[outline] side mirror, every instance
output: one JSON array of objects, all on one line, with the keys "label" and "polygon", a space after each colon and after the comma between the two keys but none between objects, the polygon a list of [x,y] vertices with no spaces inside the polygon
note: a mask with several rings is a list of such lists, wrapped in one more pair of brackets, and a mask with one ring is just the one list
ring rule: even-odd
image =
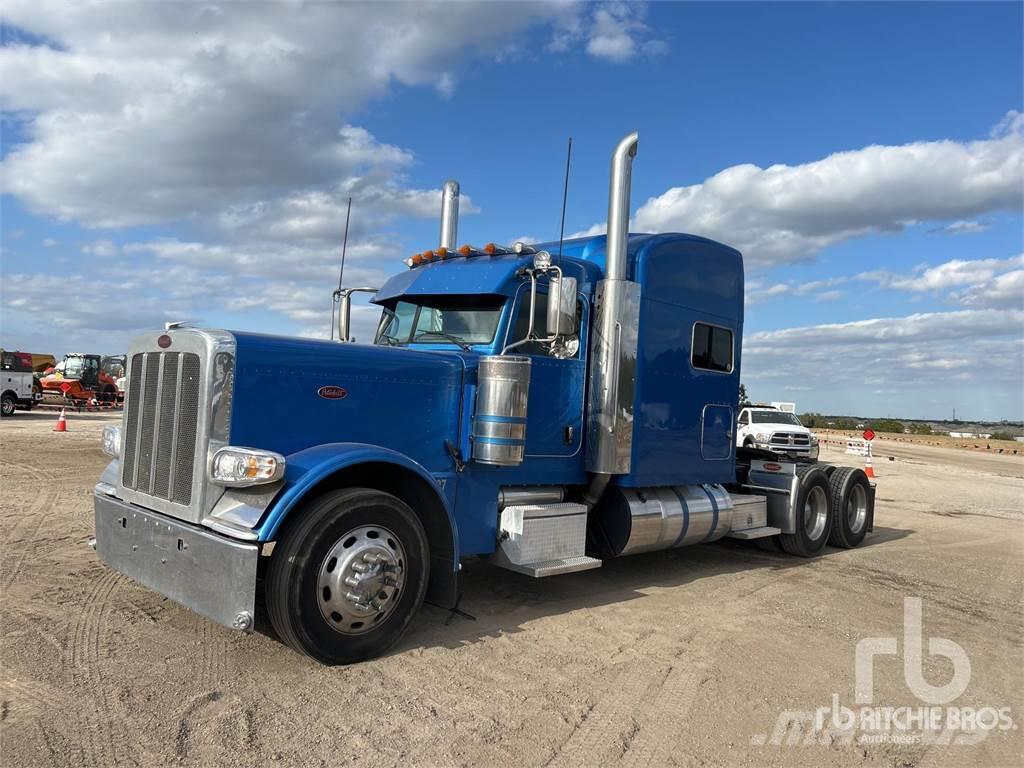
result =
[{"label": "side mirror", "polygon": [[577,282],[576,278],[557,275],[552,275],[549,282],[547,312],[547,333],[552,336],[564,336],[576,334],[576,308]]}]

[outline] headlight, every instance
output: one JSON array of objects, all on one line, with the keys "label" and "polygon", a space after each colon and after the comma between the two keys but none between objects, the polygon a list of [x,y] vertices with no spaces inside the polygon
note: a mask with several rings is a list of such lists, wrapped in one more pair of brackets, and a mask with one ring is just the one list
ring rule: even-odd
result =
[{"label": "headlight", "polygon": [[247,448],[233,447],[220,448],[215,454],[211,466],[210,475],[213,482],[227,486],[247,486],[274,482],[283,476],[285,468],[285,458],[277,453]]},{"label": "headlight", "polygon": [[108,425],[103,428],[102,435],[102,451],[113,458],[119,458],[121,446],[121,427],[114,425]]},{"label": "headlight", "polygon": [[771,436],[769,433],[765,433],[755,433],[755,439],[759,442],[769,442]]},{"label": "headlight", "polygon": [[818,436],[812,433],[809,436],[811,446],[812,445],[817,445],[819,441]]}]

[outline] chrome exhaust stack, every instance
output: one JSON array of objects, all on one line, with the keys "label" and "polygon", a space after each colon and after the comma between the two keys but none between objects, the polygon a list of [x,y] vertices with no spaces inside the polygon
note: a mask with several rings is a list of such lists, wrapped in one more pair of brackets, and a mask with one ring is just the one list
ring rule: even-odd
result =
[{"label": "chrome exhaust stack", "polygon": [[612,156],[610,173],[606,255],[606,280],[626,280],[626,263],[631,195],[631,178],[632,164],[638,150],[638,132],[634,131],[622,139],[617,146]]},{"label": "chrome exhaust stack", "polygon": [[457,238],[460,188],[458,182],[454,180],[448,180],[443,184],[439,248],[444,248],[453,253],[457,247]]},{"label": "chrome exhaust stack", "polygon": [[635,379],[640,301],[640,284],[627,280],[628,237],[632,163],[638,149],[638,132],[632,132],[618,143],[611,160],[606,251],[605,279],[599,282],[596,291],[594,331],[591,337],[591,375],[589,395],[586,462],[587,470],[595,475],[587,495],[588,504],[596,500],[606,485],[608,475],[630,473],[631,465]]}]

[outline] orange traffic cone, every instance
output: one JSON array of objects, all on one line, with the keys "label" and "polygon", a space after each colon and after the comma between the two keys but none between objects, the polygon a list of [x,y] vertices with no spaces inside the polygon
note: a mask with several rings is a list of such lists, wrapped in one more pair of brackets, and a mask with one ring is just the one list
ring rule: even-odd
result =
[{"label": "orange traffic cone", "polygon": [[865,473],[868,478],[875,478],[876,476],[873,469],[871,457],[869,453],[866,457],[865,468]]},{"label": "orange traffic cone", "polygon": [[62,408],[58,419],[53,431],[58,432],[67,432],[67,422],[65,414],[65,410]]}]

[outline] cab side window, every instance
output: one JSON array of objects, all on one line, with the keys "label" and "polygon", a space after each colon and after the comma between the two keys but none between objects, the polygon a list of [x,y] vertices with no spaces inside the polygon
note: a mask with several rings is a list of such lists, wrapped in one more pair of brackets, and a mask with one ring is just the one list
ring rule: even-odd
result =
[{"label": "cab side window", "polygon": [[693,368],[725,373],[730,373],[733,369],[733,334],[730,329],[699,322],[694,325],[692,340],[691,364]]},{"label": "cab side window", "polygon": [[744,410],[741,414],[738,420],[739,425],[744,426],[749,425],[750,421],[749,411]]}]

